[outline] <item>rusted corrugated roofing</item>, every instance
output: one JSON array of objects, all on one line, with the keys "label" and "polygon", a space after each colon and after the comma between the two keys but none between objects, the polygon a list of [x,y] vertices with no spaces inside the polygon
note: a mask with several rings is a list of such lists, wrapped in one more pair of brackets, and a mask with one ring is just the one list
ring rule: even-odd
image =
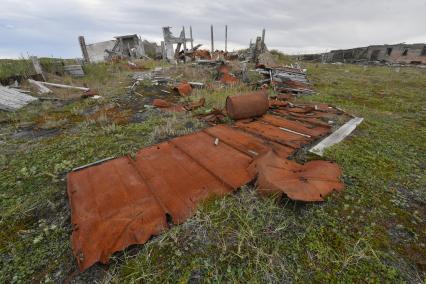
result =
[{"label": "rusted corrugated roofing", "polygon": [[251,173],[257,177],[256,182],[258,192],[263,195],[285,195],[294,200],[307,201],[323,201],[325,197],[335,190],[340,191],[344,189],[344,184],[340,181],[341,171],[337,164],[326,161],[311,161],[303,165],[287,159],[283,159],[277,156],[272,151],[255,160],[250,167]]},{"label": "rusted corrugated roofing", "polygon": [[[137,153],[135,158],[123,157],[73,172],[68,175],[68,191],[72,212],[71,218],[73,226],[72,245],[80,270],[84,270],[99,261],[105,263],[114,252],[121,250],[132,244],[143,244],[153,235],[157,235],[168,227],[166,215],[170,216],[174,224],[179,224],[191,217],[200,201],[216,196],[222,196],[248,183],[258,176],[260,189],[264,192],[270,189],[298,200],[321,200],[334,189],[340,190],[343,185],[339,183],[340,169],[336,168],[328,168],[323,172],[324,164],[311,162],[304,166],[285,160],[301,146],[312,143],[314,139],[329,132],[329,127],[291,120],[275,115],[266,115],[258,119],[253,119],[236,122],[234,126],[218,125],[190,135],[179,137],[163,143],[142,149]],[[290,113],[288,105],[280,110]],[[310,112],[317,113],[321,111],[309,108]],[[291,179],[292,183],[285,184],[286,178]],[[293,182],[299,178],[300,183]],[[270,170],[276,164],[277,168]]]}]

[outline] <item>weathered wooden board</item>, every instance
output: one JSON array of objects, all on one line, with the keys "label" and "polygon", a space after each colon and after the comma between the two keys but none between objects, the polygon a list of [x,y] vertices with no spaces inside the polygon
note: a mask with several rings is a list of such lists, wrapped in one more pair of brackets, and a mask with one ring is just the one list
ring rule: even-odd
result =
[{"label": "weathered wooden board", "polygon": [[340,142],[352,132],[363,120],[363,118],[361,118],[355,117],[342,126],[315,146],[310,149],[309,151],[318,155],[322,156],[325,150],[326,149]]},{"label": "weathered wooden board", "polygon": [[24,106],[33,101],[37,100],[37,98],[31,96],[20,92],[16,90],[1,86],[0,87],[0,109],[10,111],[14,111]]}]

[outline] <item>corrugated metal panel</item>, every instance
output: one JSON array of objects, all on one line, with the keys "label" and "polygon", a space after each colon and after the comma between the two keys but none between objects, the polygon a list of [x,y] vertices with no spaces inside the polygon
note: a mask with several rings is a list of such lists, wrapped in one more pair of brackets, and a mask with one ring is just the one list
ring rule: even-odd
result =
[{"label": "corrugated metal panel", "polygon": [[12,89],[6,87],[0,86],[0,109],[10,111],[14,111],[24,106],[33,101],[37,100],[37,98],[31,96],[26,94],[20,93],[19,91]]},{"label": "corrugated metal panel", "polygon": [[[313,142],[315,136],[328,132],[328,127],[314,125],[304,122],[290,121],[281,117],[267,115],[260,120],[240,121],[233,126],[220,125],[189,135],[176,138],[166,142],[140,150],[134,159],[126,156],[73,172],[68,175],[68,192],[72,209],[73,237],[73,249],[81,271],[99,261],[106,263],[111,254],[133,244],[141,244],[147,241],[151,235],[155,235],[167,228],[166,216],[170,216],[174,224],[179,224],[191,217],[201,201],[216,196],[223,196],[262,175],[261,186],[274,185],[269,189],[303,200],[320,200],[336,188],[341,189],[343,185],[339,183],[340,168],[328,167],[324,174],[330,174],[329,182],[317,181],[316,176],[322,172],[315,167],[321,167],[321,163],[304,167],[294,162],[289,163],[280,161],[285,160],[299,147]],[[287,177],[292,178],[306,177],[307,184],[300,180],[306,192],[300,193],[293,186],[285,186],[285,179],[281,178],[278,169],[268,170],[278,164],[280,169],[290,171]],[[294,132],[302,132],[306,136],[282,130],[283,127]],[[268,159],[256,160],[269,154]],[[261,171],[254,170],[257,166]]]}]

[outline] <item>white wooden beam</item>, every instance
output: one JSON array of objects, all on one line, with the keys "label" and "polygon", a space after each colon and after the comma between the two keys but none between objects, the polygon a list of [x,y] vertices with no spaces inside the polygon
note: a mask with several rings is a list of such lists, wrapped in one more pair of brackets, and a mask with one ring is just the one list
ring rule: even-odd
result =
[{"label": "white wooden beam", "polygon": [[322,156],[325,150],[326,149],[340,142],[351,133],[352,133],[355,128],[363,121],[363,118],[355,117],[349,121],[323,140],[309,150],[309,152]]}]

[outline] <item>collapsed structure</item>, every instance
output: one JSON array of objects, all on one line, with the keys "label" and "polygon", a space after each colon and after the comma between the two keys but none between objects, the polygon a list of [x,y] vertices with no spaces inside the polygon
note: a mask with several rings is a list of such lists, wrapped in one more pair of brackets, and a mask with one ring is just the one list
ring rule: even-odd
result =
[{"label": "collapsed structure", "polygon": [[83,36],[79,36],[79,42],[84,61],[87,63],[96,63],[105,61],[109,61],[115,58],[124,59],[139,59],[148,57],[146,50],[150,51],[151,56],[155,57],[160,50],[156,43],[151,43],[145,40],[142,40],[138,35],[134,34],[132,35],[116,36],[114,40],[105,41],[87,45]]},{"label": "collapsed structure", "polygon": [[[214,41],[213,24],[210,29],[211,45],[211,50],[200,50],[201,44],[194,46],[194,42],[191,25],[189,28],[189,37],[186,36],[185,26],[183,27],[178,36],[174,36],[171,30],[171,27],[167,26],[162,28],[163,40],[160,45],[143,40],[136,34],[131,35],[117,36],[112,40],[88,44],[87,45],[83,36],[79,36],[79,43],[85,63],[94,63],[110,61],[116,58],[121,59],[138,59],[142,58],[163,59],[175,64],[179,60],[184,61],[200,59],[208,60],[227,59],[231,58],[235,59],[239,57],[237,53],[230,53],[227,48],[228,44],[228,26],[225,26],[225,51],[215,50],[214,45]],[[262,36],[258,36],[254,43],[250,42],[249,48],[240,54],[240,59],[252,62],[257,62],[259,55],[267,51],[265,40],[265,29],[263,29]],[[190,48],[186,45],[190,43]]]},{"label": "collapsed structure", "polygon": [[[401,44],[385,45],[377,45],[341,50],[334,50],[324,54],[320,55],[322,62],[327,63],[341,62],[346,63],[375,62],[381,62],[391,64],[413,64],[417,65],[422,64],[426,64],[426,44],[411,44],[399,43]],[[311,55],[307,57],[307,59],[311,58],[320,59]]]}]

